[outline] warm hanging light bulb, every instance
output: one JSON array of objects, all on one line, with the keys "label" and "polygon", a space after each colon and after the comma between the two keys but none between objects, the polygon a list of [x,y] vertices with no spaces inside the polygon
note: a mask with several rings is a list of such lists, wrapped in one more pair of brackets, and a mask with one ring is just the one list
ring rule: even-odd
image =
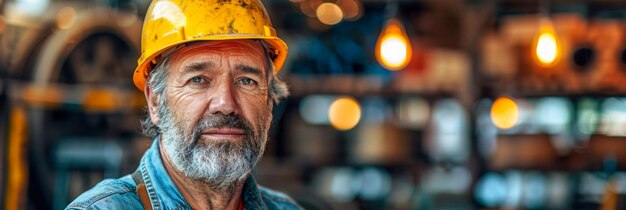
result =
[{"label": "warm hanging light bulb", "polygon": [[376,49],[376,60],[385,68],[391,70],[400,70],[407,66],[412,56],[412,50],[410,41],[406,32],[400,21],[397,19],[389,19],[377,40]]},{"label": "warm hanging light bulb", "polygon": [[535,39],[533,51],[533,55],[541,66],[546,67],[550,67],[557,63],[559,57],[560,51],[559,41],[558,41],[552,22],[548,19],[542,19],[540,25],[540,29],[538,35]]}]

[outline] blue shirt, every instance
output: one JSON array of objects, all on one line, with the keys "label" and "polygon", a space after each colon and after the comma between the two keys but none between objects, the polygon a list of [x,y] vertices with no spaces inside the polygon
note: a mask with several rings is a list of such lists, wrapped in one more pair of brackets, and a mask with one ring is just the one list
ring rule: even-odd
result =
[{"label": "blue shirt", "polygon": [[[153,210],[168,209],[193,209],[185,200],[168,175],[165,169],[160,156],[158,140],[154,140],[153,144],[146,152],[142,158],[138,169],[144,180]],[[66,209],[143,209],[143,206],[138,195],[136,193],[136,185],[130,174],[118,179],[106,179],[99,183],[93,188],[83,193],[70,204]],[[287,195],[257,185],[253,177],[251,175],[246,181],[243,188],[242,195],[245,210],[249,210],[266,209],[270,210],[279,209],[303,209]]]}]

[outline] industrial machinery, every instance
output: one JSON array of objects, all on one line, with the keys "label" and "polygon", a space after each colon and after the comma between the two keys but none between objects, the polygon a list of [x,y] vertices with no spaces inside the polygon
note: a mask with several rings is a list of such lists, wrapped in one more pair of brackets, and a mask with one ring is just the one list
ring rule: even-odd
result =
[{"label": "industrial machinery", "polygon": [[[114,177],[131,169],[123,162],[134,167],[137,157],[123,156],[140,134],[138,123],[144,101],[142,94],[133,88],[131,77],[139,49],[139,35],[141,27],[141,13],[137,8],[144,8],[145,1],[114,0],[106,1],[64,1],[46,0],[30,1],[2,1],[2,11],[0,33],[0,111],[3,123],[0,129],[1,148],[0,181],[0,204],[7,209],[61,209],[79,193],[103,177]],[[70,183],[84,183],[76,187]]]}]

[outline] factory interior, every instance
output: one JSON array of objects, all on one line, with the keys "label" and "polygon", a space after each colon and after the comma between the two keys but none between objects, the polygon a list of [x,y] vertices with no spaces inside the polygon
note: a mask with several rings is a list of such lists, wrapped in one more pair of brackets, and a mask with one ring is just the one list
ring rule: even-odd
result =
[{"label": "factory interior", "polygon": [[[618,0],[262,0],[278,35],[288,44],[289,52],[283,68],[277,75],[289,85],[290,96],[273,106],[273,119],[265,152],[252,173],[259,184],[286,193],[306,209],[374,210],[379,209],[469,210],[474,209],[546,209],[550,210],[591,209],[613,210],[626,208],[626,1]],[[143,93],[134,86],[132,78],[140,54],[142,25],[150,0],[0,0],[0,209],[63,209],[80,194],[107,178],[118,178],[133,172],[153,140],[142,133],[140,119],[146,115],[146,100]]]}]

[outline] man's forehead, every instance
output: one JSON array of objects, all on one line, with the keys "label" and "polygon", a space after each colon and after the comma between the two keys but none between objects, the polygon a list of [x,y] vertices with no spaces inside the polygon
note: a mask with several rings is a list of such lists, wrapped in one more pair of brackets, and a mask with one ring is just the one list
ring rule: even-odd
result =
[{"label": "man's forehead", "polygon": [[[174,69],[180,69],[189,64],[188,61],[197,60],[198,56],[204,57],[205,56],[214,56],[218,55],[225,56],[235,56],[240,59],[243,58],[246,65],[253,65],[260,69],[263,72],[269,71],[269,69],[266,70],[268,60],[264,46],[261,41],[255,40],[220,40],[218,41],[200,41],[186,44],[173,49],[165,55],[171,63]],[[205,60],[201,63],[212,63],[212,60]],[[254,65],[257,61],[260,66]]]},{"label": "man's forehead", "polygon": [[174,55],[183,53],[193,51],[201,50],[206,53],[216,52],[217,53],[225,51],[240,50],[243,52],[249,52],[257,55],[264,56],[265,52],[264,47],[260,41],[252,40],[217,40],[215,41],[201,41],[188,43],[182,46],[175,49],[171,54]]}]

